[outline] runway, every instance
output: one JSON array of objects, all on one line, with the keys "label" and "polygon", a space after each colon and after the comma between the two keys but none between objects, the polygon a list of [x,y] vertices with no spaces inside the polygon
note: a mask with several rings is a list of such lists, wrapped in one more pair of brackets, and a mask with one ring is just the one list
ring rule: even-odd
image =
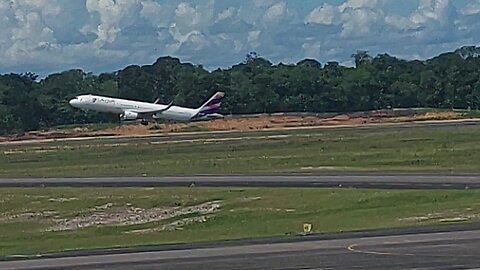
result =
[{"label": "runway", "polygon": [[175,186],[180,187],[194,186],[199,187],[301,187],[316,188],[320,187],[367,188],[424,189],[457,189],[480,188],[480,174],[462,175],[405,174],[382,174],[304,175],[293,174],[291,175],[242,175],[220,176],[216,175],[206,176],[152,177],[124,177],[70,178],[0,178],[0,187],[157,187]]},{"label": "runway", "polygon": [[[151,247],[66,253],[49,255],[33,259],[0,261],[0,269],[177,269],[378,269],[469,269],[480,268],[480,223],[446,230],[441,229],[386,230],[370,232],[349,233],[240,241],[232,241],[209,244],[198,244],[168,245]],[[0,187],[164,187],[168,186],[191,187],[303,187],[309,188],[320,187],[392,188],[399,189],[417,188],[426,189],[453,189],[480,188],[480,175],[387,174],[293,175],[255,175],[160,177],[51,178],[8,178],[0,179]]]},{"label": "runway", "polygon": [[217,246],[192,248],[185,245],[167,250],[135,252],[135,253],[114,251],[110,254],[88,255],[79,256],[0,262],[0,269],[156,269],[310,269],[471,269],[480,267],[480,229],[430,233],[408,233],[390,236],[351,236],[343,237],[338,234],[334,240],[324,236],[297,238],[292,241],[282,242],[243,244],[221,244]]}]

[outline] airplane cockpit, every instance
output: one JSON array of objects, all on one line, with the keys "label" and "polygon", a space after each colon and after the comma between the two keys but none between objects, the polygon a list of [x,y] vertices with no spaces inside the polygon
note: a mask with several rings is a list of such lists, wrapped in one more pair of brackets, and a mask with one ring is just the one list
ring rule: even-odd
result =
[{"label": "airplane cockpit", "polygon": [[75,97],[69,101],[69,104],[73,106],[80,104],[82,102],[82,98],[78,96],[76,97]]},{"label": "airplane cockpit", "polygon": [[69,104],[75,107],[83,103],[85,103],[89,101],[88,96],[77,96],[75,97],[69,101]]}]

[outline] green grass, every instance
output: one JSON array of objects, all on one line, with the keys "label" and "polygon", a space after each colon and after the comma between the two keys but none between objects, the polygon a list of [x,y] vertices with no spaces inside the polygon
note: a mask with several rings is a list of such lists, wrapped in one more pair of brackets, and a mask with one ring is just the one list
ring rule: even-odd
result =
[{"label": "green grass", "polygon": [[[173,130],[173,132],[178,132],[176,133],[185,132],[202,132],[213,131],[210,129],[194,123],[191,123],[187,125]],[[153,126],[148,129],[151,130],[159,132],[165,132],[159,124],[154,124]]]},{"label": "green grass", "polygon": [[462,112],[462,116],[465,118],[480,118],[480,110],[466,110]]},{"label": "green grass", "polygon": [[108,176],[162,175],[244,173],[258,174],[263,173],[304,172],[317,171],[382,171],[426,172],[431,171],[480,172],[480,126],[426,127],[403,128],[382,126],[373,128],[323,129],[218,134],[163,136],[155,138],[135,139],[99,139],[95,140],[17,145],[0,145],[0,177],[23,176]]},{"label": "green grass", "polygon": [[[206,241],[271,236],[280,236],[301,234],[303,222],[312,222],[314,232],[332,232],[406,226],[427,225],[442,223],[440,218],[469,217],[470,222],[478,221],[480,217],[480,190],[449,191],[441,190],[418,191],[410,190],[365,190],[343,189],[277,189],[255,188],[242,189],[208,188],[8,188],[0,189],[0,256],[18,254],[32,254],[84,248],[92,248]],[[59,218],[71,217],[91,212],[90,208],[112,202],[114,207],[124,207],[128,202],[136,207],[147,208],[179,205],[184,206],[197,204],[212,200],[221,200],[221,209],[205,222],[189,225],[182,230],[144,233],[132,235],[124,233],[136,229],[155,228],[166,222],[153,222],[141,225],[92,227],[74,231],[56,232],[44,232],[53,222],[51,218],[43,217],[15,220],[4,220],[10,215],[24,213],[35,213],[41,211],[57,211]],[[433,213],[437,217],[421,221],[409,218],[428,215]],[[77,198],[78,200],[67,202],[55,202],[51,198]]]}]

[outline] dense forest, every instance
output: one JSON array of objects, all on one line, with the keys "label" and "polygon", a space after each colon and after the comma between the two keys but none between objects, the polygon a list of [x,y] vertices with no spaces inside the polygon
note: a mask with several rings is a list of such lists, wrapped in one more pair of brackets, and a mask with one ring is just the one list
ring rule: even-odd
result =
[{"label": "dense forest", "polygon": [[351,56],[355,59],[355,67],[346,67],[331,61],[323,65],[316,60],[306,59],[294,64],[274,64],[252,52],[248,54],[244,62],[227,69],[207,71],[200,65],[181,63],[179,59],[161,56],[154,64],[142,66],[133,65],[116,72],[96,75],[76,69],[50,75],[42,79],[31,73],[0,75],[0,134],[19,132],[67,124],[117,121],[116,117],[98,113],[86,112],[70,107],[67,101],[76,95],[90,93],[152,102],[157,98],[166,103],[173,101],[176,105],[196,107],[216,90],[227,92],[225,102],[222,106],[222,113],[229,114],[287,112],[340,112],[405,107],[419,107],[480,109],[480,48],[464,47],[425,61],[414,60],[408,61],[383,54],[372,57],[365,51],[358,51]]}]

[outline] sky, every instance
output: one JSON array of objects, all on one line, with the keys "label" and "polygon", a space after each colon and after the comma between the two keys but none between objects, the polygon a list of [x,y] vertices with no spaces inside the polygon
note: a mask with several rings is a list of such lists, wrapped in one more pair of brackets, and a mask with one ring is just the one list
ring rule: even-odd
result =
[{"label": "sky", "polygon": [[346,65],[352,65],[351,54],[358,50],[367,50],[372,55],[387,53],[405,59],[426,59],[465,45],[480,45],[480,0],[246,0],[0,0],[0,73],[11,73],[33,72],[42,76],[75,68],[94,73],[112,72],[133,64],[139,65],[152,64],[159,57],[169,55],[194,64],[201,65],[208,69],[227,68],[243,61],[247,53],[253,51],[275,63],[295,63],[306,58],[312,58],[321,62],[336,61]]}]

